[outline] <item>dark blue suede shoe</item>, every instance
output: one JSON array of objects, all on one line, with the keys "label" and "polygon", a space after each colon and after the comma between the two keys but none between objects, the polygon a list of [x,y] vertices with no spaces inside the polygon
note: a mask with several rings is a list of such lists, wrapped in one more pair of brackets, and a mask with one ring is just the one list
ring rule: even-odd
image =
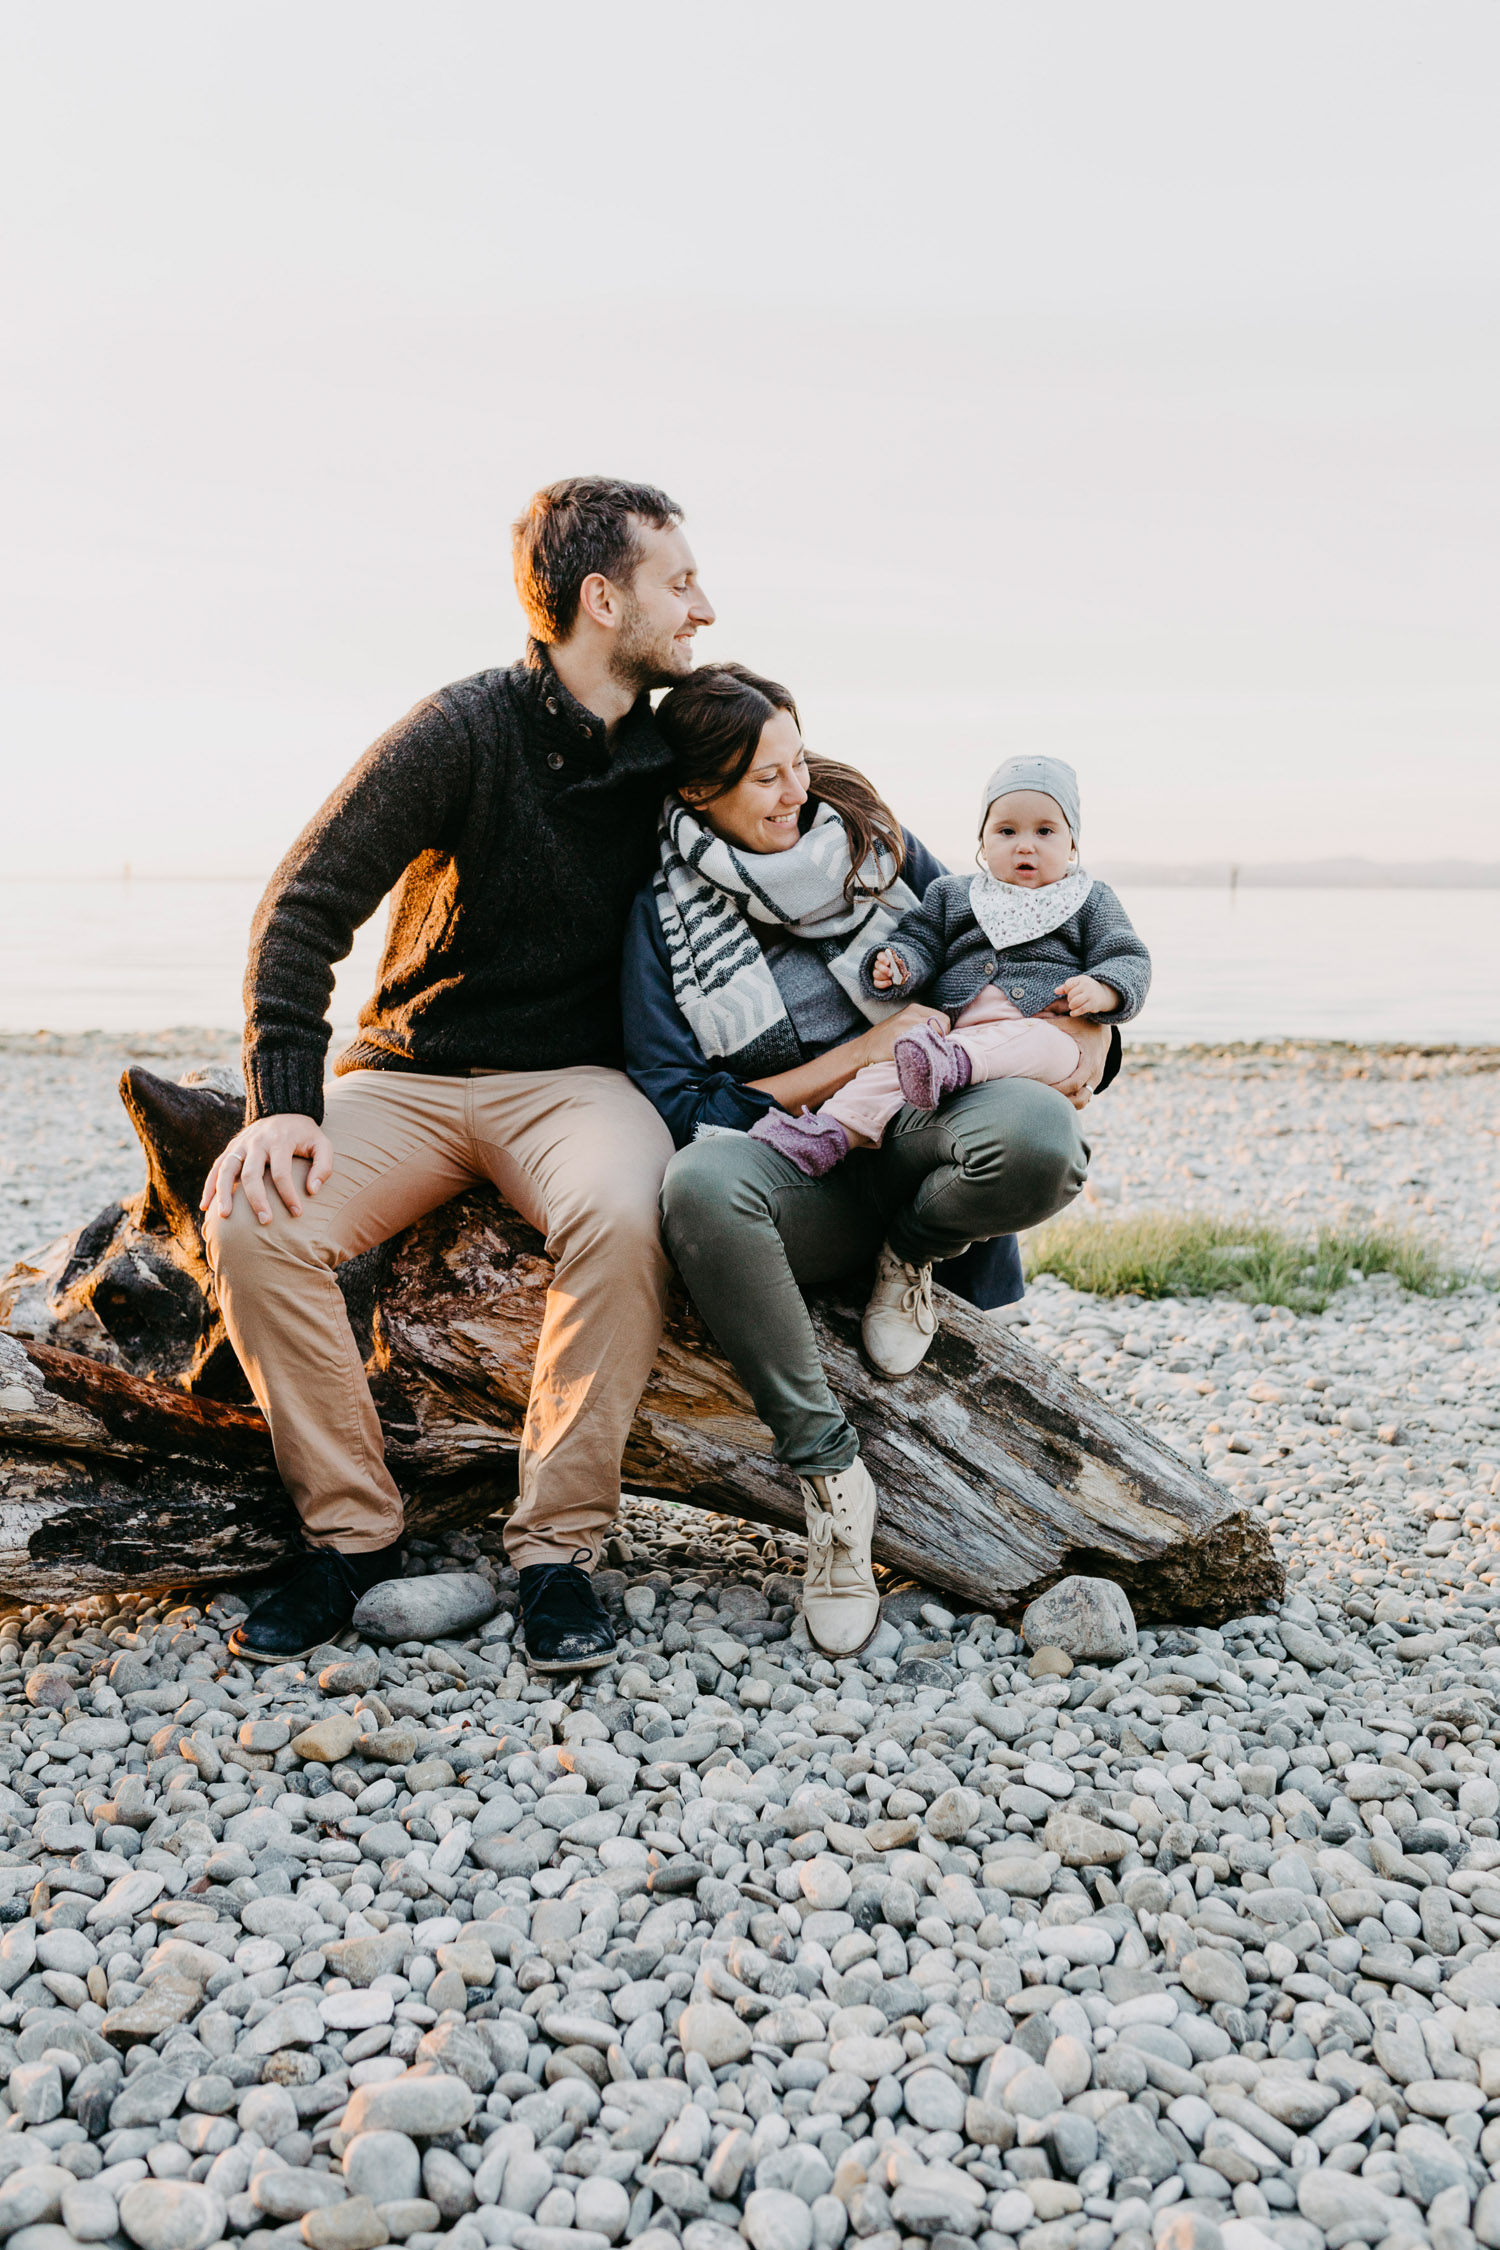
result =
[{"label": "dark blue suede shoe", "polygon": [[528,1565],[519,1571],[519,1586],[526,1654],[533,1669],[545,1672],[564,1672],[596,1669],[608,1663],[616,1652],[616,1636],[587,1572],[575,1562]]},{"label": "dark blue suede shoe", "polygon": [[303,1656],[339,1635],[348,1625],[361,1598],[372,1586],[402,1574],[402,1544],[399,1540],[383,1550],[348,1555],[324,1548],[310,1550],[281,1584],[262,1596],[229,1638],[230,1653],[253,1661],[278,1662]]}]

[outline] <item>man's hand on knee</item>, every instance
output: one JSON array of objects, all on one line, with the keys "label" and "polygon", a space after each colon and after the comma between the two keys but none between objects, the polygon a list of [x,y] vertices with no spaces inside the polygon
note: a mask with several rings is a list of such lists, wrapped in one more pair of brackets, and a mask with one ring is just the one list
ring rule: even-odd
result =
[{"label": "man's hand on knee", "polygon": [[230,1216],[236,1184],[242,1187],[250,1208],[262,1224],[270,1224],[273,1212],[266,1184],[267,1174],[290,1215],[301,1215],[302,1200],[293,1168],[295,1160],[307,1158],[306,1194],[314,1197],[333,1172],[333,1146],[320,1126],[309,1116],[287,1114],[262,1118],[239,1132],[210,1169],[199,1205],[206,1212],[214,1205],[221,1217]]}]

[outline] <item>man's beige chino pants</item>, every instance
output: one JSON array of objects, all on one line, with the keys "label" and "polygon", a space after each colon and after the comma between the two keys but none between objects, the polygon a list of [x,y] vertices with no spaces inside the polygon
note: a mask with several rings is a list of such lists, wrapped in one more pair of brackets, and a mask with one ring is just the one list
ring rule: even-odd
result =
[{"label": "man's beige chino pants", "polygon": [[596,1556],[617,1511],[624,1441],[658,1347],[669,1267],[658,1231],[658,1195],[673,1142],[658,1114],[623,1073],[600,1067],[446,1076],[365,1070],[334,1082],[323,1124],[335,1152],[332,1176],[294,1219],[267,1182],[274,1217],[261,1225],[239,1190],[227,1220],[211,1212],[204,1227],[226,1328],[272,1434],[278,1468],[312,1543],[354,1554],[383,1548],[402,1531],[402,1503],[384,1460],[382,1435],[335,1273],[341,1264],[391,1237],[478,1179],[487,1179],[544,1235],[556,1269],[547,1298],[521,1445],[520,1502],[506,1530],[507,1553],[515,1566]]}]

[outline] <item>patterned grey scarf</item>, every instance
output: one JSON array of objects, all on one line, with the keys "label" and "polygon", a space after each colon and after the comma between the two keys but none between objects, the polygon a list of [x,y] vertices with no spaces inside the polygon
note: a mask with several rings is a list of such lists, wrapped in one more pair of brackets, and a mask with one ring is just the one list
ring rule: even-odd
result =
[{"label": "patterned grey scarf", "polygon": [[847,831],[834,809],[820,805],[808,830],[785,853],[747,853],[712,833],[675,794],[664,806],[654,890],[672,975],[674,996],[704,1052],[742,1079],[795,1067],[803,1058],[801,1045],[752,922],[777,929],[817,954],[827,974],[870,1021],[880,1021],[904,1003],[866,997],[859,985],[859,963],[917,900],[907,883],[890,875],[889,860],[872,856],[859,871],[864,885],[879,895],[845,900],[843,885],[851,864]]}]

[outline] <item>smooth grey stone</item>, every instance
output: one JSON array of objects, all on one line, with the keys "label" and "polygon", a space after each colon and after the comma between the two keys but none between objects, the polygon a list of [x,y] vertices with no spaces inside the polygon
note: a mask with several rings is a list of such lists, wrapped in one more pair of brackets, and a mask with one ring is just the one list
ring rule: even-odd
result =
[{"label": "smooth grey stone", "polygon": [[352,2135],[366,2129],[398,2132],[424,2137],[461,2129],[475,2113],[475,2095],[461,2079],[445,2074],[426,2076],[411,2075],[358,2088],[351,2097],[346,2114],[345,2130]]},{"label": "smooth grey stone", "polygon": [[407,1640],[430,1641],[447,1636],[463,1636],[493,1616],[499,1604],[489,1580],[478,1574],[455,1572],[416,1578],[393,1578],[370,1589],[357,1605],[352,1622],[356,1631],[392,1642]]},{"label": "smooth grey stone", "polygon": [[834,2175],[818,2148],[808,2143],[794,2141],[759,2160],[755,2174],[755,2187],[761,2190],[783,2190],[795,2194],[809,2204],[819,2195],[830,2192]]},{"label": "smooth grey stone", "polygon": [[192,2073],[159,2064],[147,2064],[130,2075],[111,2104],[110,2123],[112,2131],[163,2122],[174,2114],[183,2096]]},{"label": "smooth grey stone", "polygon": [[359,1848],[364,1858],[380,1863],[405,1857],[413,1839],[401,1822],[377,1820],[357,1838]]},{"label": "smooth grey stone", "polygon": [[477,2094],[486,2094],[494,2084],[499,2072],[494,2052],[477,2025],[442,2023],[426,2033],[419,2044],[417,2061],[422,2064],[436,2064],[441,2071],[457,2075]]},{"label": "smooth grey stone", "polygon": [[1119,2034],[1117,2045],[1134,2047],[1174,2064],[1180,2069],[1189,2070],[1194,2062],[1193,2052],[1184,2039],[1167,2027],[1149,2024],[1127,2025]]},{"label": "smooth grey stone", "polygon": [[359,2133],[346,2147],[344,2159],[344,2178],[350,2194],[365,2197],[375,2204],[413,2200],[421,2193],[421,2158],[415,2143],[407,2134],[386,2130]]},{"label": "smooth grey stone", "polygon": [[1175,2172],[1178,2160],[1173,2148],[1159,2132],[1147,2112],[1132,2103],[1110,2112],[1099,2123],[1100,2153],[1112,2163],[1117,2178],[1144,2177],[1154,2186]]},{"label": "smooth grey stone", "polygon": [[60,2216],[62,2195],[75,2184],[73,2175],[55,2163],[23,2160],[22,2164],[0,2183],[0,2234],[9,2235],[26,2226],[57,2221]]},{"label": "smooth grey stone", "polygon": [[227,2223],[225,2205],[209,2187],[184,2180],[148,2180],[135,2183],[120,2198],[121,2227],[140,2250],[204,2250],[222,2237]]},{"label": "smooth grey stone", "polygon": [[1115,1582],[1102,1578],[1077,1575],[1064,1578],[1029,1605],[1022,1618],[1022,1634],[1030,1648],[1055,1647],[1077,1660],[1116,1661],[1136,1653],[1138,1640],[1134,1617],[1127,1597]]},{"label": "smooth grey stone", "polygon": [[1064,2110],[1049,2123],[1047,2138],[1055,2153],[1058,2168],[1065,2177],[1076,2180],[1082,2171],[1097,2160],[1099,2145],[1098,2127],[1091,2119]]},{"label": "smooth grey stone", "polygon": [[1470,2182],[1468,2168],[1461,2152],[1450,2145],[1446,2149],[1439,2145],[1438,2135],[1422,2135],[1419,2143],[1413,2134],[1411,2146],[1397,2146],[1396,2163],[1404,2193],[1425,2209],[1437,2195],[1454,2186],[1467,2186]]},{"label": "smooth grey stone", "polygon": [[425,2197],[437,2205],[443,2219],[453,2221],[475,2207],[473,2176],[458,2158],[445,2149],[430,2146],[422,2157],[422,2184]]},{"label": "smooth grey stone", "polygon": [[257,2207],[272,2219],[282,2223],[301,2220],[309,2212],[345,2200],[348,2193],[347,2185],[335,2175],[290,2167],[283,2169],[266,2169],[256,2176],[250,2191]]}]

